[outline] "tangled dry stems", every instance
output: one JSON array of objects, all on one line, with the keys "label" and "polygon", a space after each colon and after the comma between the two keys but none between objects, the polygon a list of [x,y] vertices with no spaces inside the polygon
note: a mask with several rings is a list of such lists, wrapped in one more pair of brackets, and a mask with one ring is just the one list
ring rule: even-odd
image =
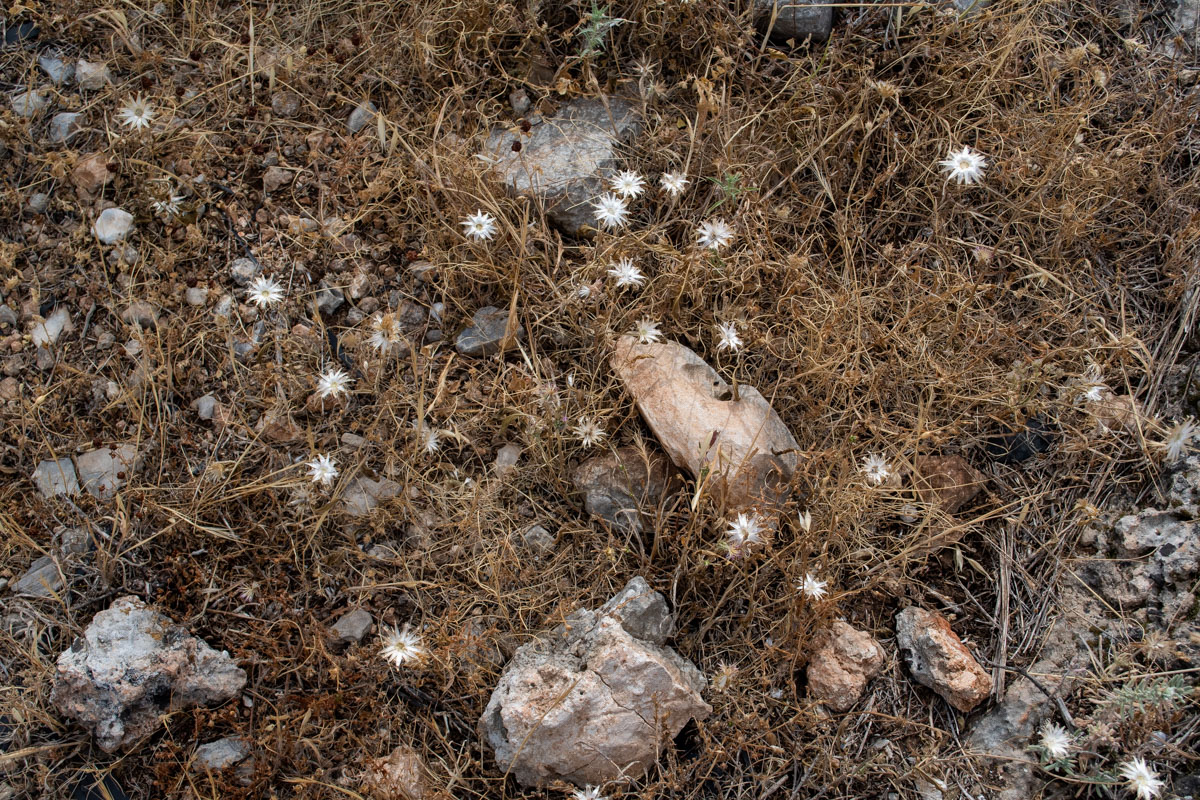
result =
[{"label": "tangled dry stems", "polygon": [[[953,610],[970,645],[991,662],[1029,664],[1054,610],[1052,588],[1088,508],[1136,494],[1157,471],[1158,414],[1190,412],[1164,396],[1196,321],[1196,103],[1173,64],[1128,45],[1160,35],[1153,21],[1117,21],[1087,4],[1003,4],[966,21],[925,5],[849,8],[829,45],[776,50],[723,3],[623,3],[604,53],[580,59],[572,35],[586,9],[574,4],[308,2],[266,9],[187,0],[155,18],[147,3],[116,8],[58,0],[35,14],[73,55],[111,58],[117,86],[79,99],[92,127],[71,150],[47,149],[35,125],[7,121],[6,291],[15,303],[96,303],[91,325],[143,343],[135,360],[78,339],[60,348],[53,371],[23,371],[23,399],[4,408],[3,555],[12,572],[47,549],[54,524],[97,526],[101,550],[60,602],[36,608],[35,637],[1,641],[14,741],[4,759],[20,792],[58,797],[86,765],[115,773],[131,796],[354,796],[356,769],[401,741],[414,744],[457,797],[511,795],[472,731],[507,654],[578,607],[598,605],[636,573],[666,592],[681,621],[675,647],[712,676],[726,663],[737,668],[708,722],[686,732],[655,773],[627,791],[649,797],[910,795],[915,775],[954,782],[972,773],[955,740],[961,721],[905,678],[894,658],[863,714],[831,718],[809,705],[802,684],[808,642],[836,615],[885,638],[902,600]],[[722,510],[685,492],[654,512],[653,531],[630,538],[582,514],[569,475],[583,453],[568,431],[579,415],[602,419],[612,445],[656,446],[607,364],[612,340],[645,316],[707,358],[727,378],[763,390],[804,448],[790,517],[764,555],[732,563],[721,552]],[[154,742],[114,762],[47,709],[54,659],[97,610],[125,591],[147,596],[248,667],[251,703],[175,715]],[[517,125],[506,97],[523,86],[539,109],[568,97],[617,91],[635,98],[647,121],[624,163],[647,176],[684,169],[694,183],[680,200],[640,199],[628,229],[574,241],[549,228],[534,200],[506,196],[473,153],[492,125]],[[346,285],[360,261],[377,279],[376,295],[443,304],[448,334],[484,304],[512,308],[531,337],[501,358],[468,359],[435,345],[383,362],[368,353],[363,330],[315,313],[316,282]],[[918,454],[960,451],[989,474],[987,497],[957,520],[920,505],[914,526],[898,520],[915,498],[865,485],[857,465],[874,451],[902,467]],[[137,441],[147,461],[115,504],[43,502],[23,480],[39,460],[92,444]],[[227,264],[243,253],[226,220],[289,292],[255,357],[233,357],[256,317],[221,323],[179,300],[187,284],[228,291]],[[139,216],[139,262],[110,266],[64,180],[80,153],[103,150],[118,177],[104,194]],[[419,625],[433,656],[418,668],[394,672],[367,645],[335,653],[322,630],[343,608],[362,605],[382,623]],[[255,788],[211,783],[183,770],[193,740],[249,735],[258,752]],[[1136,395],[1148,413],[1136,433],[1103,433],[1067,391],[1095,363],[1116,392]],[[1057,421],[1058,447],[1019,468],[989,462],[983,441],[1036,415]],[[337,336],[359,379],[345,411],[300,416],[315,375],[332,361],[326,328]],[[357,474],[388,476],[405,489],[366,520],[348,519],[332,500]],[[121,98],[145,89],[171,124],[146,137],[121,131],[113,116]],[[948,186],[936,165],[951,145],[979,149],[992,164],[979,187]],[[288,503],[307,483],[301,463],[318,451],[338,454],[338,487],[309,504]],[[260,156],[287,148],[300,180],[278,195],[263,197]],[[719,215],[735,225],[736,244],[716,258],[693,247],[695,224]],[[200,174],[183,225],[155,222],[150,203]],[[540,563],[516,549],[513,532],[552,520],[559,547]],[[168,311],[156,331],[131,332],[118,316],[130,299],[152,300]],[[604,289],[609,261],[632,255],[650,278],[640,290]],[[255,433],[264,414],[299,420],[303,439],[281,446]],[[465,241],[457,223],[482,208],[502,226],[488,246]],[[210,391],[226,406],[227,424],[210,428],[185,409]],[[524,447],[519,469],[501,479],[489,469],[494,448],[510,440]],[[13,49],[0,62],[9,87],[33,74],[31,53]],[[357,137],[345,134],[344,115],[369,98],[381,115]],[[736,319],[747,347],[718,353],[713,324]],[[806,602],[793,586],[808,571],[830,580],[830,598]],[[267,113],[274,91],[295,91],[303,103],[295,120]],[[414,419],[448,432],[435,457],[420,452]],[[29,192],[53,191],[51,212],[33,222],[20,214]],[[358,232],[369,249],[353,257],[337,251],[341,231]],[[435,266],[431,283],[417,282],[406,266],[419,259]],[[365,555],[378,542],[397,547],[394,559]],[[346,431],[367,439],[361,450],[339,446]],[[802,508],[812,512],[811,532],[793,523]],[[603,289],[581,303],[579,285]]]}]

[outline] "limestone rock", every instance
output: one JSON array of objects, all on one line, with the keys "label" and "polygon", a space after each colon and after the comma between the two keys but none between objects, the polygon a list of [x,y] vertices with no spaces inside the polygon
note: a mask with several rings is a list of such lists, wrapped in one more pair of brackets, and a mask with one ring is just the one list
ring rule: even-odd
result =
[{"label": "limestone rock", "polygon": [[523,449],[517,444],[510,442],[498,448],[494,462],[493,467],[498,475],[505,475],[512,472],[515,468]]},{"label": "limestone rock", "polygon": [[80,483],[89,493],[101,500],[109,500],[124,486],[128,478],[140,465],[140,456],[136,446],[128,444],[111,447],[104,447],[78,455],[76,459]]},{"label": "limestone rock", "polygon": [[[511,193],[533,196],[545,206],[547,217],[570,234],[578,233],[585,225],[596,227],[593,204],[618,169],[617,146],[636,135],[641,126],[640,118],[631,104],[623,99],[609,97],[596,99],[580,98],[567,103],[551,118],[537,120],[528,133],[510,130],[507,126],[493,129],[484,147],[484,156],[492,160],[495,171]],[[514,143],[520,143],[519,151],[514,151]]]},{"label": "limestone rock", "polygon": [[111,74],[107,65],[103,62],[90,62],[82,59],[77,62],[75,70],[77,84],[80,89],[87,91],[97,91],[104,88],[107,84],[111,83]]},{"label": "limestone rock", "polygon": [[40,67],[54,84],[62,84],[70,82],[75,72],[73,65],[65,61],[52,52],[47,52],[39,56],[37,60]]},{"label": "limestone rock", "polygon": [[368,762],[361,780],[362,787],[366,794],[376,800],[421,800],[430,793],[428,770],[418,753],[412,748],[405,745],[399,745],[387,757],[373,759]]},{"label": "limestone rock", "polygon": [[108,168],[108,159],[103,153],[95,153],[81,159],[71,172],[72,181],[78,192],[85,197],[93,196],[112,180],[113,174]]},{"label": "limestone rock", "polygon": [[[463,355],[484,356],[498,352],[505,338],[508,322],[508,312],[492,306],[487,306],[476,311],[473,317],[473,324],[460,332],[456,340],[456,350]],[[513,336],[518,340],[523,340],[525,336],[524,328],[515,321]]]},{"label": "limestone rock", "polygon": [[49,102],[42,92],[35,90],[14,93],[10,97],[10,104],[13,110],[18,116],[28,118],[34,117],[46,108]]},{"label": "limestone rock", "polygon": [[555,538],[543,525],[533,525],[520,533],[520,545],[536,556],[544,556],[550,554],[555,549]]},{"label": "limestone rock", "polygon": [[55,308],[53,312],[41,322],[34,325],[31,331],[31,340],[36,347],[45,347],[55,345],[62,334],[72,332],[74,328],[69,311],[65,306],[60,305]]},{"label": "limestone rock", "polygon": [[66,144],[80,129],[80,120],[82,114],[75,112],[64,112],[56,113],[51,119],[48,128],[48,139],[53,144]]},{"label": "limestone rock", "polygon": [[192,402],[192,406],[196,411],[197,415],[201,420],[208,421],[213,420],[219,403],[213,394],[206,394]]},{"label": "limestone rock", "polygon": [[674,342],[639,344],[636,338],[626,335],[618,339],[611,365],[633,397],[641,413],[673,462],[699,477],[702,470],[711,470],[710,490],[730,510],[783,500],[798,463],[798,445],[783,421],[755,387],[738,385],[738,399],[733,399],[733,390],[713,369],[689,348]]},{"label": "limestone rock", "polygon": [[351,134],[356,134],[366,126],[374,121],[375,115],[378,110],[374,103],[370,102],[366,102],[356,107],[352,112],[347,121],[347,128]]},{"label": "limestone rock", "polygon": [[335,642],[342,644],[357,644],[369,633],[373,625],[373,619],[370,613],[363,609],[355,609],[344,614],[331,626],[330,631]]},{"label": "limestone rock", "polygon": [[765,28],[774,20],[772,27],[767,31],[767,35],[779,39],[794,39],[799,41],[811,36],[814,40],[827,40],[832,29],[833,11],[832,5],[822,5],[820,0],[755,0],[754,9],[760,25]]},{"label": "limestone rock", "polygon": [[293,173],[289,170],[278,167],[271,167],[263,174],[263,187],[265,192],[270,193],[274,192],[291,183],[294,177]]},{"label": "limestone rock", "polygon": [[401,488],[399,484],[387,479],[375,480],[359,475],[346,488],[342,496],[343,509],[349,514],[355,516],[361,516],[370,513],[380,502],[394,497],[400,493]]},{"label": "limestone rock", "polygon": [[700,697],[706,681],[693,664],[662,644],[675,628],[663,597],[650,589],[644,578],[634,577],[623,590],[597,610],[579,609],[546,637],[522,646],[506,667],[479,723],[480,733],[495,752],[498,765],[526,786],[540,786],[556,780],[598,785],[621,777],[638,778],[657,760],[663,742],[675,736],[690,719],[703,720],[712,710]]},{"label": "limestone rock", "polygon": [[834,711],[845,712],[862,698],[869,680],[881,673],[885,663],[884,652],[875,639],[865,632],[857,630],[844,621],[838,620],[818,640],[807,669],[809,694]]},{"label": "limestone rock", "polygon": [[924,502],[940,506],[947,514],[954,514],[972,500],[981,490],[984,477],[978,472],[960,455],[943,456],[920,456],[913,459],[914,472],[913,483],[918,494]]},{"label": "limestone rock", "polygon": [[21,577],[16,580],[11,586],[11,590],[14,594],[30,596],[40,598],[48,598],[52,597],[63,589],[65,585],[61,571],[53,558],[49,556],[44,556],[35,560]]},{"label": "limestone rock", "polygon": [[231,277],[236,284],[243,287],[248,286],[253,279],[259,276],[262,270],[261,266],[256,260],[248,258],[242,257],[236,259],[231,263],[230,268]]},{"label": "limestone rock", "polygon": [[161,727],[160,717],[167,712],[225,701],[239,693],[246,682],[246,673],[235,665],[227,653],[217,651],[132,595],[117,599],[108,609],[97,614],[80,639],[58,657],[51,701],[59,712],[91,730],[99,747],[107,753],[134,744]]},{"label": "limestone rock", "polygon": [[575,487],[584,497],[584,506],[587,511],[608,521],[621,530],[640,532],[644,529],[642,513],[653,507],[668,489],[670,474],[668,461],[659,454],[644,454],[635,447],[626,446],[609,453],[593,457],[577,467],[572,476]]},{"label": "limestone rock", "polygon": [[201,770],[212,771],[220,771],[230,768],[243,761],[251,754],[250,744],[246,740],[235,737],[226,737],[221,739],[201,745],[196,748],[194,765]]},{"label": "limestone rock", "polygon": [[992,680],[966,648],[942,615],[915,607],[909,607],[896,615],[897,643],[904,653],[915,681],[932,689],[958,710],[968,712],[981,703],[991,692]]},{"label": "limestone rock", "polygon": [[45,460],[40,462],[33,472],[31,478],[41,494],[47,498],[62,494],[73,495],[79,492],[79,484],[75,467],[69,456],[55,460]]},{"label": "limestone rock", "polygon": [[124,240],[133,226],[133,215],[119,208],[108,208],[101,213],[93,225],[93,232],[100,241],[105,244],[113,244]]},{"label": "limestone rock", "polygon": [[295,116],[299,113],[301,105],[301,99],[299,95],[293,92],[287,91],[279,91],[272,95],[271,100],[272,111],[275,115],[286,118],[290,118]]}]

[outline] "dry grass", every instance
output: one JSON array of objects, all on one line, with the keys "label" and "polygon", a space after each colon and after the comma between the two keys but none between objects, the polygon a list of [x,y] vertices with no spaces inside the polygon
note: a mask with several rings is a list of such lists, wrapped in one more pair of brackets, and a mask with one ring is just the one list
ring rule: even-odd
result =
[{"label": "dry grass", "polygon": [[[508,654],[578,606],[600,604],[634,574],[644,575],[680,612],[676,648],[712,676],[725,662],[739,669],[711,716],[628,793],[649,797],[910,797],[921,773],[965,787],[980,779],[957,744],[964,722],[892,661],[861,713],[829,717],[806,701],[802,675],[812,634],[839,614],[886,640],[901,602],[957,611],[956,627],[986,660],[1028,665],[1054,612],[1053,586],[1088,505],[1130,499],[1155,477],[1167,419],[1196,412],[1191,383],[1176,391],[1195,344],[1199,177],[1196,96],[1179,64],[1135,47],[1162,38],[1160,9],[1130,5],[1119,14],[1076,3],[1006,4],[968,21],[926,6],[846,7],[829,45],[780,50],[764,44],[744,15],[719,2],[621,4],[604,54],[578,58],[578,4],[304,2],[266,7],[183,0],[154,17],[149,0],[113,5],[54,0],[26,14],[68,55],[110,60],[117,84],[57,101],[87,114],[88,128],[66,150],[43,143],[44,122],[5,116],[4,301],[23,314],[55,301],[73,308],[77,330],[56,349],[53,369],[37,369],[28,339],[5,339],[21,396],[1,406],[3,560],[12,576],[48,548],[55,525],[95,525],[101,546],[58,601],[33,606],[35,635],[0,640],[11,743],[0,761],[18,796],[62,797],[82,769],[111,772],[133,797],[353,797],[360,764],[404,741],[421,750],[456,798],[514,795],[472,731]],[[737,563],[723,557],[721,509],[677,498],[657,510],[652,535],[630,538],[586,517],[571,489],[570,470],[585,455],[568,431],[579,415],[601,417],[613,443],[654,442],[606,363],[613,338],[644,317],[771,400],[804,449],[792,511],[811,510],[812,531],[787,523],[767,552]],[[105,756],[46,707],[54,660],[97,611],[124,592],[146,596],[247,667],[251,703],[175,714],[156,738],[121,758]],[[535,202],[506,196],[471,154],[491,126],[517,124],[506,97],[520,87],[539,105],[610,90],[636,97],[647,121],[625,162],[646,176],[683,168],[694,182],[682,200],[642,199],[628,230],[576,242],[547,227]],[[324,319],[314,310],[317,281],[346,286],[359,273],[383,302],[443,303],[448,338],[482,305],[513,306],[530,337],[503,357],[472,360],[436,343],[381,362],[342,311]],[[989,476],[986,493],[955,521],[921,505],[914,525],[899,521],[910,495],[866,486],[857,464],[877,451],[901,468],[922,453],[962,453]],[[95,445],[137,441],[146,462],[115,504],[45,502],[25,480],[39,460]],[[137,264],[109,262],[67,177],[74,162],[102,150],[117,175],[103,195],[139,216]],[[252,357],[234,357],[260,316],[249,311],[221,324],[211,312],[243,243],[290,291]],[[374,638],[344,653],[330,648],[323,626],[353,606],[370,608],[379,623],[420,625],[433,656],[421,667],[397,673],[374,655]],[[256,742],[254,787],[212,783],[184,770],[193,743],[236,733]],[[1102,433],[1070,388],[1095,364],[1116,393],[1136,396],[1147,412],[1136,432]],[[1036,414],[1055,421],[1056,446],[1019,467],[990,460],[983,442]],[[335,335],[359,379],[344,411],[302,413],[318,372],[333,361],[327,333]],[[387,476],[405,488],[368,519],[349,519],[331,499],[357,474]],[[981,186],[949,186],[936,166],[951,145],[979,149],[992,163]],[[575,288],[604,279],[609,260],[637,256],[649,283],[579,303]],[[133,93],[146,92],[170,124],[153,135],[126,134],[114,112]],[[335,491],[290,503],[308,484],[302,460],[333,452],[343,472]],[[719,258],[694,249],[694,225],[715,215],[734,223],[737,242]],[[538,563],[516,549],[512,533],[538,521],[557,534],[555,554]],[[458,221],[480,207],[501,219],[501,235],[486,247],[463,240]],[[13,90],[39,75],[32,50],[0,51],[0,78]],[[119,320],[130,300],[150,300],[166,310],[157,331],[138,333]],[[263,439],[255,426],[266,413],[294,416],[302,435],[287,445]],[[264,197],[261,162],[272,151],[298,176],[293,186]],[[511,440],[525,448],[517,471],[501,479],[489,469],[495,448]],[[716,351],[713,324],[737,319],[747,346],[737,355]],[[183,186],[185,220],[163,225],[150,203]],[[380,106],[379,122],[350,137],[344,117],[365,98]],[[203,424],[187,406],[210,391],[226,408],[225,425]],[[810,570],[831,581],[831,597],[811,604],[792,585]],[[423,453],[412,425],[418,418],[445,432],[438,454]],[[302,98],[296,118],[273,116],[270,97],[285,90]],[[207,309],[183,303],[186,286],[212,287]],[[53,195],[45,216],[22,211],[34,191]],[[340,232],[357,233],[361,250],[341,253]],[[416,260],[434,265],[427,283],[407,269]],[[396,547],[395,559],[366,554],[378,542]],[[361,449],[339,445],[344,432],[366,437]],[[288,222],[298,216],[323,223],[307,233]],[[951,545],[928,555],[932,534]]]}]

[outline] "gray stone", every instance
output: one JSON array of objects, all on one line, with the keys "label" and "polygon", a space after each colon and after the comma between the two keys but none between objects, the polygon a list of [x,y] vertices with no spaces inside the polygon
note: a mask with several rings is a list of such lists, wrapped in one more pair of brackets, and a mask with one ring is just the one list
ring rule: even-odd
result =
[{"label": "gray stone", "polygon": [[674,628],[664,597],[650,590],[644,579],[636,578],[598,611],[579,609],[550,634],[521,647],[505,669],[479,723],[479,732],[494,752],[499,766],[526,786],[543,786],[560,779],[580,785],[600,785],[619,778],[640,778],[657,760],[663,746],[691,719],[703,720],[712,710],[700,697],[706,682],[696,666],[662,643]]},{"label": "gray stone", "polygon": [[352,516],[361,516],[370,513],[380,502],[394,497],[400,493],[401,488],[399,484],[387,479],[373,480],[364,476],[358,476],[347,486],[342,496],[343,509]]},{"label": "gray stone", "polygon": [[214,309],[214,317],[220,320],[226,320],[232,317],[233,310],[235,301],[232,295],[226,294],[219,299]]},{"label": "gray stone", "polygon": [[157,328],[160,311],[158,307],[148,301],[133,301],[121,313],[121,319],[127,324],[145,330],[153,330]]},{"label": "gray stone", "polygon": [[48,106],[48,99],[39,91],[33,90],[14,93],[10,97],[10,103],[13,110],[19,117],[30,118],[38,114]]},{"label": "gray stone", "polygon": [[256,260],[243,257],[234,260],[230,266],[230,271],[232,279],[238,286],[245,287],[255,278],[259,276],[262,270],[261,266]]},{"label": "gray stone", "polygon": [[31,195],[28,202],[28,207],[33,213],[40,214],[45,212],[49,205],[50,197],[48,193],[38,192]]},{"label": "gray stone", "polygon": [[93,226],[93,232],[100,241],[105,244],[113,244],[124,240],[133,227],[133,216],[121,208],[107,208],[100,214]]},{"label": "gray stone", "polygon": [[62,494],[73,495],[78,493],[80,488],[75,467],[70,458],[66,457],[55,460],[46,460],[39,462],[31,478],[41,494],[45,497],[51,497]]},{"label": "gray stone", "polygon": [[520,456],[522,452],[522,448],[518,445],[510,442],[499,448],[497,451],[493,466],[497,473],[501,475],[507,474],[515,468]]},{"label": "gray stone", "polygon": [[301,99],[299,95],[293,92],[287,91],[279,91],[272,95],[271,102],[272,110],[274,114],[281,117],[290,118],[295,116],[299,113],[301,105]]},{"label": "gray stone", "polygon": [[622,531],[641,532],[644,528],[642,513],[655,506],[668,488],[670,473],[666,458],[657,454],[644,455],[636,448],[628,446],[589,459],[577,467],[572,476],[575,487],[583,496],[585,511],[602,518]]},{"label": "gray stone", "polygon": [[222,771],[234,766],[243,761],[250,755],[251,751],[250,743],[244,739],[236,737],[227,737],[201,745],[196,748],[195,755],[194,768],[206,771]]},{"label": "gray stone", "polygon": [[217,405],[217,399],[211,394],[207,394],[193,401],[192,406],[196,411],[199,418],[205,421],[210,421],[213,419]]},{"label": "gray stone", "polygon": [[347,128],[351,134],[356,134],[367,125],[373,122],[378,109],[373,102],[366,102],[355,108],[351,114],[347,122]]},{"label": "gray stone", "polygon": [[954,7],[959,11],[969,16],[978,13],[990,5],[990,0],[953,0]]},{"label": "gray stone", "polygon": [[62,590],[65,584],[60,570],[52,557],[44,556],[35,560],[24,574],[13,583],[11,588],[14,594],[23,595],[40,598],[49,598],[54,596]]},{"label": "gray stone", "polygon": [[104,447],[81,454],[76,457],[80,485],[96,498],[103,500],[110,500],[119,489],[124,486],[129,476],[138,468],[140,459],[137,447],[129,443],[113,447]]},{"label": "gray stone", "polygon": [[59,304],[43,322],[35,323],[31,331],[31,340],[36,347],[48,347],[56,344],[63,333],[68,333],[74,330],[70,314],[65,306]]},{"label": "gray stone", "polygon": [[774,23],[767,32],[768,36],[780,39],[794,39],[798,41],[810,37],[822,41],[828,39],[832,28],[833,6],[802,0],[755,0],[755,11],[760,25],[766,29],[774,16]]},{"label": "gray stone", "polygon": [[48,139],[53,144],[64,144],[69,142],[80,129],[80,121],[82,114],[75,112],[64,112],[56,113],[51,119],[48,128]]},{"label": "gray stone", "polygon": [[1188,58],[1200,50],[1200,0],[1178,0],[1172,20],[1173,25],[1183,42],[1182,50],[1172,43],[1168,47],[1177,57]]},{"label": "gray stone", "polygon": [[75,75],[79,88],[86,91],[97,91],[102,89],[113,81],[107,63],[101,62],[91,62],[81,59],[76,63]]},{"label": "gray stone", "polygon": [[3,303],[0,307],[0,328],[15,328],[18,320],[16,313],[11,307]]},{"label": "gray stone", "polygon": [[[544,205],[548,218],[569,233],[577,233],[585,226],[596,227],[593,204],[596,198],[607,189],[606,183],[618,170],[617,149],[619,144],[632,138],[641,128],[641,119],[630,103],[620,98],[610,97],[602,99],[577,99],[566,103],[552,118],[536,120],[528,134],[512,130],[507,126],[494,128],[486,142],[483,154],[494,163],[494,169],[510,193],[533,196]],[[520,152],[513,152],[513,142],[521,142]]]},{"label": "gray stone", "polygon": [[225,652],[217,651],[132,595],[117,599],[107,610],[99,612],[76,642],[58,657],[51,701],[60,713],[91,730],[100,749],[107,752],[131,746],[161,727],[161,717],[166,713],[196,706],[216,704],[236,696],[246,684],[246,675]]},{"label": "gray stone", "polygon": [[74,76],[74,66],[52,53],[44,53],[37,58],[39,66],[53,83],[58,84],[68,83]]},{"label": "gray stone", "polygon": [[360,449],[366,445],[366,439],[359,435],[347,432],[342,434],[340,441],[343,446],[352,449]]},{"label": "gray stone", "polygon": [[273,166],[266,170],[263,176],[263,187],[265,192],[270,193],[274,192],[291,183],[294,177],[293,172],[284,168]]},{"label": "gray stone", "polygon": [[200,286],[186,288],[184,298],[187,304],[194,307],[200,307],[206,305],[208,294],[208,287]]},{"label": "gray stone", "polygon": [[322,314],[327,316],[332,314],[343,305],[345,299],[343,291],[339,288],[329,285],[326,281],[322,281],[316,294],[316,301],[318,309]]},{"label": "gray stone", "polygon": [[334,641],[341,644],[357,644],[369,633],[373,625],[373,619],[370,613],[362,609],[356,609],[343,615],[330,628]]},{"label": "gray stone", "polygon": [[[492,306],[488,306],[478,310],[473,317],[473,324],[458,334],[455,345],[458,352],[465,355],[484,356],[498,352],[505,335],[508,319],[508,312]],[[525,334],[523,326],[518,323],[514,326],[514,337],[518,340],[524,340]]]},{"label": "gray stone", "polygon": [[555,538],[543,525],[533,525],[520,534],[521,544],[536,555],[543,556],[552,552],[555,547]]},{"label": "gray stone", "polygon": [[92,536],[85,528],[61,527],[54,532],[54,539],[55,545],[62,557],[67,558],[84,555],[94,550],[96,545]]}]

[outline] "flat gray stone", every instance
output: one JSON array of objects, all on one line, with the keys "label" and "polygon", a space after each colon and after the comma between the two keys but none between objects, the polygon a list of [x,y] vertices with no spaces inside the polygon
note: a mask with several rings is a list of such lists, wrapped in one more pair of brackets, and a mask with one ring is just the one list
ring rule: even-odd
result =
[{"label": "flat gray stone", "polygon": [[[492,306],[488,306],[478,310],[473,317],[473,324],[459,333],[456,339],[456,350],[463,355],[482,356],[490,355],[498,351],[505,334],[508,318],[508,312]],[[525,336],[524,328],[518,323],[513,334],[517,340],[523,340]]]},{"label": "flat gray stone", "polygon": [[91,62],[81,59],[76,63],[75,75],[79,88],[88,91],[98,91],[112,82],[112,77],[106,62]]},{"label": "flat gray stone", "polygon": [[369,633],[373,625],[373,619],[370,613],[362,609],[356,609],[341,616],[330,628],[335,642],[342,644],[357,644]]},{"label": "flat gray stone", "polygon": [[74,66],[52,53],[44,53],[37,58],[39,66],[54,84],[68,83],[74,76]]},{"label": "flat gray stone", "polygon": [[221,771],[234,766],[248,757],[251,752],[250,744],[246,740],[235,737],[226,737],[196,747],[194,764],[195,768],[206,771]]},{"label": "flat gray stone", "polygon": [[[532,196],[544,205],[548,218],[569,233],[576,234],[585,226],[597,227],[592,203],[607,189],[606,183],[618,170],[617,146],[633,137],[641,128],[640,117],[630,103],[620,98],[610,97],[598,99],[581,98],[568,102],[552,117],[536,121],[528,134],[505,127],[494,128],[485,144],[483,155],[492,160],[495,172],[512,194]],[[514,141],[522,144],[518,153],[513,151]]]},{"label": "flat gray stone", "polygon": [[48,139],[53,144],[66,144],[81,129],[80,121],[82,114],[75,112],[68,112],[64,111],[56,114],[51,118],[48,129]]},{"label": "flat gray stone", "polygon": [[105,447],[90,451],[75,457],[81,486],[95,497],[102,500],[111,499],[120,488],[124,486],[128,478],[138,466],[139,456],[137,448],[129,443],[110,448]]},{"label": "flat gray stone", "polygon": [[342,496],[343,509],[352,516],[360,516],[368,514],[382,501],[394,497],[400,493],[401,488],[399,484],[393,481],[386,479],[376,481],[364,476],[358,476],[346,488]]},{"label": "flat gray stone", "polygon": [[70,457],[54,460],[45,460],[39,463],[31,477],[41,494],[45,497],[51,497],[62,494],[73,495],[78,493],[80,488],[75,467]]},{"label": "flat gray stone", "polygon": [[539,556],[547,555],[553,551],[555,546],[555,538],[543,525],[533,525],[520,534],[520,539],[523,546],[531,552]]},{"label": "flat gray stone", "polygon": [[211,394],[207,394],[193,401],[192,406],[196,411],[198,416],[201,420],[208,421],[212,421],[217,405],[217,399]]},{"label": "flat gray stone", "polygon": [[774,24],[766,32],[769,37],[780,39],[792,39],[801,40],[811,36],[815,40],[827,40],[831,32],[833,17],[833,7],[803,0],[755,0],[755,10],[759,24],[765,29],[770,24],[774,14]]},{"label": "flat gray stone", "polygon": [[322,281],[316,294],[316,300],[319,311],[324,315],[328,316],[335,312],[344,304],[345,298],[344,292],[339,288],[330,285],[326,282]]},{"label": "flat gray stone", "polygon": [[365,126],[373,122],[378,109],[373,102],[367,102],[356,107],[350,116],[347,122],[347,127],[350,133],[355,134],[362,130]]},{"label": "flat gray stone", "polygon": [[13,583],[11,589],[14,594],[41,598],[49,598],[54,596],[63,589],[65,584],[60,571],[53,558],[49,556],[44,556],[35,560],[24,574]]},{"label": "flat gray stone", "polygon": [[47,107],[48,101],[42,93],[35,90],[14,93],[10,97],[10,103],[13,110],[18,116],[29,118],[38,114]]}]

